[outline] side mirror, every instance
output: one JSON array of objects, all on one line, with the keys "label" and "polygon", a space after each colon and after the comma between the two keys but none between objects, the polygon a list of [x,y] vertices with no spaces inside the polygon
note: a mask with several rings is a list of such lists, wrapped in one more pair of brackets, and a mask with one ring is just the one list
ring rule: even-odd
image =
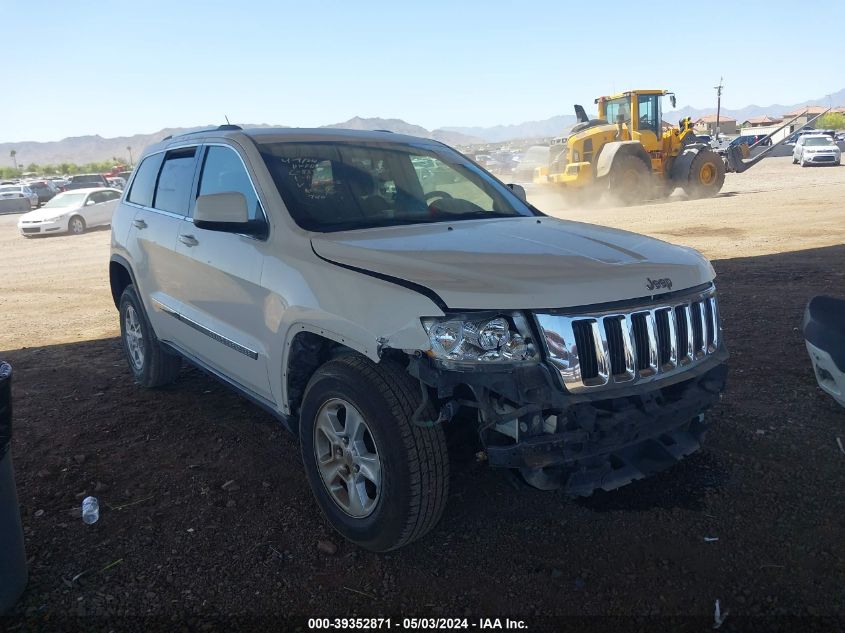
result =
[{"label": "side mirror", "polygon": [[516,196],[517,197],[524,202],[527,202],[527,196],[524,187],[518,184],[511,183],[507,185]]},{"label": "side mirror", "polygon": [[193,214],[194,225],[198,228],[207,230],[255,235],[265,235],[266,227],[263,221],[250,220],[245,196],[239,192],[223,192],[221,193],[202,195],[197,198]]}]

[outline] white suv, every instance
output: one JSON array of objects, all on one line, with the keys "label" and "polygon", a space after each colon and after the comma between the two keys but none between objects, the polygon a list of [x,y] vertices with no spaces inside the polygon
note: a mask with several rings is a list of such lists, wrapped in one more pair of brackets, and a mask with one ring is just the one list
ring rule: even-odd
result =
[{"label": "white suv", "polygon": [[[436,524],[446,503],[449,475],[446,434],[471,438],[490,466],[518,469],[533,486],[586,496],[599,487],[608,490],[663,469],[699,448],[705,426],[703,411],[717,401],[724,386],[727,354],[722,340],[711,265],[695,251],[631,233],[547,217],[527,203],[521,186],[506,186],[464,156],[439,142],[389,133],[339,130],[257,129],[222,127],[166,139],[147,150],[134,172],[113,219],[110,280],[130,370],[139,384],[154,388],[176,379],[183,358],[218,377],[276,416],[299,438],[305,471],[318,502],[329,521],[345,537],[371,550],[391,550],[422,536]],[[425,179],[421,162],[449,177]]]}]

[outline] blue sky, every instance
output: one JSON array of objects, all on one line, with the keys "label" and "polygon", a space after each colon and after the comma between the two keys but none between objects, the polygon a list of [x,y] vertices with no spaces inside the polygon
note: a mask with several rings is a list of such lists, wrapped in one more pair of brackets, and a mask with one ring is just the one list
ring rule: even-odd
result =
[{"label": "blue sky", "polygon": [[[672,89],[678,96],[678,106],[715,107],[714,86],[724,77],[723,107],[787,104],[823,96],[844,88],[845,1],[820,0],[804,5],[779,0],[705,3],[654,0],[521,2],[452,0],[279,2],[195,0],[136,0],[132,2],[59,2],[0,0],[6,75],[3,87],[20,86],[21,99],[0,98],[0,141],[49,140],[94,133],[107,137],[156,131],[161,128],[231,121],[309,126],[340,122],[353,116],[399,118],[431,129],[442,126],[507,124],[571,113],[573,103],[590,104],[595,96],[632,87]],[[818,34],[811,57],[796,50],[802,22]]]}]

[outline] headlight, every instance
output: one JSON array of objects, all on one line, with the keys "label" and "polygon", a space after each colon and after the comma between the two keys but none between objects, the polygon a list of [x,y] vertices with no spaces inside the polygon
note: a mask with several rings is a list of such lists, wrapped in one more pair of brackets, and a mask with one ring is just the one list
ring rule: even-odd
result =
[{"label": "headlight", "polygon": [[522,313],[499,314],[491,313],[421,319],[428,336],[431,344],[429,355],[448,366],[463,363],[509,363],[535,361],[537,356],[530,329]]},{"label": "headlight", "polygon": [[61,214],[56,216],[44,219],[43,222],[46,223],[55,222],[63,218],[65,214]]}]

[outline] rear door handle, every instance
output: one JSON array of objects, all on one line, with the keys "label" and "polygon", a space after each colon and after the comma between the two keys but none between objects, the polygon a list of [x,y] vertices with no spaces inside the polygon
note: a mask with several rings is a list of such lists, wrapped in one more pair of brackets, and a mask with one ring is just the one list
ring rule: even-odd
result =
[{"label": "rear door handle", "polygon": [[133,220],[133,224],[136,228],[141,229],[147,228],[147,223],[142,219],[135,219],[137,220]]},{"label": "rear door handle", "polygon": [[179,234],[179,241],[189,247],[192,247],[198,245],[198,240],[192,235]]}]

